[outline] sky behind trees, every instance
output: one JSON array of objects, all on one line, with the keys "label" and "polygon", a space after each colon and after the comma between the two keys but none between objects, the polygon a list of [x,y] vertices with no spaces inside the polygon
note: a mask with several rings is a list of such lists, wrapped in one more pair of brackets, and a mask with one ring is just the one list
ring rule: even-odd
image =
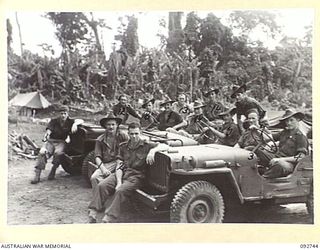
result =
[{"label": "sky behind trees", "polygon": [[[157,33],[167,34],[167,30],[159,25],[159,20],[164,19],[168,24],[168,12],[161,11],[139,12],[108,12],[94,12],[94,17],[97,18],[105,19],[106,24],[112,28],[100,30],[101,38],[106,56],[110,53],[115,42],[114,37],[118,32],[118,28],[120,24],[118,17],[135,14],[138,18],[138,33],[140,45],[149,48],[158,47],[160,43],[160,39],[157,35]],[[58,57],[61,52],[61,47],[54,34],[55,30],[50,20],[44,17],[44,12],[18,12],[17,14],[21,29],[22,41],[24,44],[24,48],[40,55],[44,54],[39,44],[46,43],[52,46],[55,52],[53,57]],[[277,45],[283,36],[302,38],[305,33],[304,27],[313,24],[313,18],[314,14],[312,9],[287,9],[283,10],[274,10],[278,15],[276,20],[278,25],[282,27],[283,34],[274,39],[264,32],[258,29],[255,30],[249,34],[252,40],[259,40],[263,42],[265,46],[271,48]],[[9,18],[13,28],[13,40],[12,47],[16,54],[20,53],[18,28],[14,12],[7,13],[7,17]],[[228,25],[228,17],[231,11],[229,10],[224,10],[214,11],[211,12],[221,19],[222,23]],[[208,12],[200,11],[196,13],[202,18],[206,16]],[[187,12],[184,13],[182,21],[182,25],[184,28],[184,23]]]}]

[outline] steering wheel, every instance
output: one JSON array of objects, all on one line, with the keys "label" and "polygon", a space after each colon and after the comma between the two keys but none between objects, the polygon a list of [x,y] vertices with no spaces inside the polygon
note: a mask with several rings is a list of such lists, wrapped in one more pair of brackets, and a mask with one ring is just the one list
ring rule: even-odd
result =
[{"label": "steering wheel", "polygon": [[200,124],[198,124],[199,128],[200,128],[201,132],[199,135],[199,138],[203,138],[209,140],[211,144],[212,143],[215,143],[217,139],[217,138],[213,132],[212,132],[210,128],[209,127],[206,131]]},{"label": "steering wheel", "polygon": [[[267,151],[274,154],[275,153],[278,151],[278,147],[276,143],[270,134],[266,132],[263,128],[257,128],[255,129],[251,129],[251,135],[253,139],[257,142],[257,146],[252,150],[253,154],[258,148],[262,147]],[[272,145],[269,145],[268,142],[265,141],[264,134],[272,143]],[[255,133],[256,132],[258,133]]]}]

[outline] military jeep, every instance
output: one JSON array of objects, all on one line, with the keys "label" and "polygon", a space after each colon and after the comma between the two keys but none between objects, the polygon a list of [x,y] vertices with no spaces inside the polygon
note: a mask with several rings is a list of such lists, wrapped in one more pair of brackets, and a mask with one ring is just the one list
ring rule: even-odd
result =
[{"label": "military jeep", "polygon": [[[263,139],[253,148],[249,150],[214,144],[186,146],[171,149],[167,152],[156,153],[154,166],[148,168],[146,182],[143,188],[136,190],[136,200],[140,201],[138,208],[143,204],[145,210],[148,206],[149,211],[158,212],[168,211],[170,222],[195,223],[219,223],[223,222],[226,214],[230,214],[235,209],[258,203],[265,205],[296,203],[306,203],[308,213],[313,217],[313,175],[312,152],[312,140],[309,136],[310,153],[296,164],[293,172],[285,177],[269,179],[262,177],[264,167],[259,165],[255,151],[260,147],[269,148]],[[277,133],[282,129],[279,119],[281,113],[277,112],[270,128],[272,133]],[[311,131],[311,122],[302,121],[302,131]],[[273,150],[277,150],[275,143]]]},{"label": "military jeep", "polygon": [[[94,163],[94,150],[96,141],[99,136],[104,133],[105,129],[98,125],[93,124],[89,123],[85,123],[81,125],[80,124],[77,133],[70,135],[70,141],[67,145],[64,158],[61,165],[66,172],[72,175],[82,174],[84,177],[88,185],[91,186],[90,177],[95,169],[91,167],[93,166],[89,162]],[[199,143],[192,139],[173,133],[162,131],[156,131],[152,132],[148,131],[142,131],[142,137],[147,140],[166,143],[171,146],[174,147],[190,145],[195,145]],[[120,125],[120,129],[126,130],[126,126]]]},{"label": "military jeep", "polygon": [[169,209],[170,217],[170,222],[195,223],[223,223],[225,213],[237,204],[247,204],[259,201],[271,204],[306,203],[309,214],[313,212],[313,170],[311,156],[307,156],[296,165],[293,173],[285,177],[270,179],[263,178],[260,172],[257,157],[252,151],[214,144],[178,147],[168,152],[156,153],[154,166],[149,166],[146,182],[144,187],[136,191],[137,199],[154,211],[159,211]]}]

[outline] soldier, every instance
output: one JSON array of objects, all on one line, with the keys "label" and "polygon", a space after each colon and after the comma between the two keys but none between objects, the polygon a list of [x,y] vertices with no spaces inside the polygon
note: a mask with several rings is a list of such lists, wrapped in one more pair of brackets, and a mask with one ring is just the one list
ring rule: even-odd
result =
[{"label": "soldier", "polygon": [[152,99],[146,100],[145,101],[142,105],[142,108],[146,110],[145,111],[142,115],[140,121],[141,127],[146,130],[154,128],[157,126],[158,122],[156,118],[158,116],[158,112],[155,111],[153,107],[155,100],[153,97]]},{"label": "soldier", "polygon": [[272,153],[268,152],[264,149],[259,148],[256,152],[259,159],[260,164],[267,168],[267,170],[262,177],[269,178],[273,178],[286,176],[293,172],[295,166],[302,158],[308,154],[308,141],[306,136],[300,131],[299,126],[299,121],[303,119],[304,115],[300,112],[296,112],[295,110],[291,109],[287,109],[284,114],[280,120],[285,127],[283,131],[273,136],[275,141],[279,141],[277,153]]},{"label": "soldier", "polygon": [[224,109],[224,106],[221,102],[217,101],[217,94],[219,93],[219,89],[217,88],[210,88],[207,92],[203,94],[208,100],[206,103],[206,105],[203,111],[204,116],[205,116],[211,121],[215,121],[221,118],[217,115]]},{"label": "soldier", "polygon": [[172,110],[180,114],[184,121],[187,117],[188,116],[193,112],[191,105],[188,104],[186,99],[187,99],[185,94],[184,93],[180,93],[178,96],[178,101],[173,103],[172,106]]},{"label": "soldier", "polygon": [[165,110],[160,113],[157,118],[158,122],[159,120],[158,129],[163,131],[167,129],[168,128],[172,128],[177,130],[182,127],[187,125],[186,121],[184,121],[180,114],[172,110],[172,104],[174,101],[169,99],[165,99],[160,105],[160,107],[164,107]]},{"label": "soldier", "polygon": [[214,138],[210,138],[213,136],[212,135],[209,129],[208,131],[208,126],[213,126],[213,125],[203,114],[203,108],[206,106],[200,101],[198,100],[194,102],[193,106],[194,114],[187,117],[187,127],[184,129],[179,130],[181,131],[177,131],[173,129],[166,129],[170,132],[177,133],[196,140],[201,144],[213,143],[214,142]]},{"label": "soldier", "polygon": [[96,142],[95,149],[95,162],[98,167],[94,172],[90,178],[94,194],[96,192],[96,188],[99,182],[100,182],[114,171],[117,164],[117,158],[119,151],[119,144],[127,141],[130,139],[126,133],[119,130],[118,127],[121,123],[121,118],[115,117],[112,111],[108,116],[101,119],[100,122],[101,126],[106,129],[104,134],[98,137]]},{"label": "soldier", "polygon": [[247,119],[245,122],[246,123],[245,127],[247,127],[240,137],[236,146],[237,147],[239,147],[244,148],[248,150],[252,150],[256,146],[264,140],[266,142],[270,141],[272,139],[272,135],[270,131],[266,128],[263,129],[265,133],[261,134],[256,129],[261,128],[259,122],[259,112],[257,109],[253,108],[247,111],[246,115]]},{"label": "soldier", "polygon": [[[135,189],[140,188],[145,178],[147,164],[151,165],[154,161],[154,156],[156,152],[168,150],[169,146],[165,144],[159,144],[152,142],[143,141],[140,136],[141,132],[139,124],[135,123],[130,123],[128,129],[128,133],[130,138],[129,141],[121,144],[118,159],[122,161],[122,164],[118,165],[116,173],[111,174],[108,177],[98,184],[97,192],[93,200],[90,204],[90,208],[99,211],[103,209],[103,203],[110,197],[109,203],[111,204],[105,209],[105,215],[102,220],[102,222],[107,223],[117,222],[121,214],[121,208],[125,202]],[[90,222],[96,222],[96,218],[90,218]]]},{"label": "soldier", "polygon": [[232,146],[232,147],[237,144],[238,140],[239,140],[240,134],[238,127],[234,122],[232,117],[235,115],[236,110],[235,106],[234,108],[228,108],[225,110],[219,113],[218,116],[222,119],[223,119],[224,123],[222,127],[221,131],[218,130],[214,128],[211,128],[211,131],[219,138],[217,142],[219,144],[230,146]]},{"label": "soldier", "polygon": [[59,109],[60,113],[60,116],[51,120],[48,124],[46,130],[44,137],[45,142],[40,151],[37,160],[35,168],[35,174],[34,178],[31,182],[31,184],[36,184],[40,182],[41,171],[44,170],[48,159],[53,155],[52,167],[47,180],[53,180],[55,177],[56,170],[61,164],[62,160],[66,159],[64,152],[67,143],[71,141],[69,135],[72,133],[76,133],[79,125],[83,123],[83,120],[79,119],[73,119],[69,118],[69,109],[67,106],[63,106]]},{"label": "soldier", "polygon": [[235,104],[236,108],[237,119],[237,123],[239,127],[241,134],[244,130],[241,118],[242,115],[246,115],[249,109],[254,109],[258,110],[258,114],[260,118],[260,122],[265,122],[266,118],[266,112],[259,103],[258,101],[253,98],[246,95],[247,87],[247,83],[244,84],[240,86],[233,86],[233,92],[230,97],[236,100]]},{"label": "soldier", "polygon": [[119,103],[113,106],[113,112],[115,116],[121,118],[122,120],[122,124],[124,124],[126,123],[129,116],[129,114],[136,118],[141,119],[141,116],[132,108],[130,104],[127,103],[127,97],[124,95],[120,95],[118,99]]}]

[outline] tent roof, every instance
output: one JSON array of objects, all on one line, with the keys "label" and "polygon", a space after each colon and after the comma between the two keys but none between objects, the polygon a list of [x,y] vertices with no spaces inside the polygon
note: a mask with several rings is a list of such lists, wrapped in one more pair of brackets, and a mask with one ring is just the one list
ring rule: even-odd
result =
[{"label": "tent roof", "polygon": [[9,105],[24,107],[32,108],[37,109],[43,109],[48,107],[52,104],[39,92],[30,92],[32,93],[17,94],[14,98],[9,101]]}]

